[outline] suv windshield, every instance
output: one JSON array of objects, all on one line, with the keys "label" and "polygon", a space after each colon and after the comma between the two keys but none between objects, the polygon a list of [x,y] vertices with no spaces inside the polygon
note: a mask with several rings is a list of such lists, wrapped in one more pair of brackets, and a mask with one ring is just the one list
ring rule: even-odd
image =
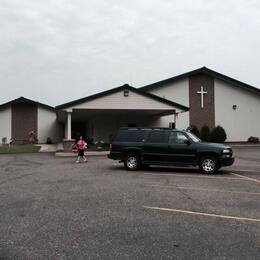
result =
[{"label": "suv windshield", "polygon": [[190,132],[186,132],[190,139],[192,139],[193,142],[201,142],[201,140],[196,136]]}]

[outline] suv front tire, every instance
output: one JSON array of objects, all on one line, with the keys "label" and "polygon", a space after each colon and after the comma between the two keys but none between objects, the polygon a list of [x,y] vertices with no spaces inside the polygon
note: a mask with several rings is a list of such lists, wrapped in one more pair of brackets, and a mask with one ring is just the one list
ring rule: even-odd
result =
[{"label": "suv front tire", "polygon": [[201,158],[199,165],[201,171],[205,174],[212,174],[216,173],[219,168],[219,164],[217,160],[214,156],[205,156]]}]

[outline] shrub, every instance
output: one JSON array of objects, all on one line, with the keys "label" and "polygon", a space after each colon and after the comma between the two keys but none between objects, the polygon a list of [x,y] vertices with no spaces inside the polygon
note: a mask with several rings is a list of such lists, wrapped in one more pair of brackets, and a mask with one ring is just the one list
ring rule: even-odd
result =
[{"label": "shrub", "polygon": [[259,138],[257,137],[250,136],[248,139],[248,142],[254,143],[258,143],[259,142]]},{"label": "shrub", "polygon": [[210,128],[206,125],[204,125],[201,129],[201,140],[207,142],[209,142],[211,139]]},{"label": "shrub", "polygon": [[199,138],[200,138],[200,134],[199,130],[195,125],[192,125],[186,129],[195,135]]},{"label": "shrub", "polygon": [[87,136],[86,141],[88,145],[89,146],[94,145],[94,138],[92,137],[88,137]]},{"label": "shrub", "polygon": [[211,141],[214,142],[218,143],[222,143],[226,140],[227,136],[225,131],[224,128],[219,125],[216,127],[214,127],[211,133]]}]

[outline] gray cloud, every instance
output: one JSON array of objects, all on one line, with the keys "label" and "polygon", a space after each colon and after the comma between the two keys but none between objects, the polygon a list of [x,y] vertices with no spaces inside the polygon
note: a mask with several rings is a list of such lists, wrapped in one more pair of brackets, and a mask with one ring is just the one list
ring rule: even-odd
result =
[{"label": "gray cloud", "polygon": [[216,0],[209,1],[203,0],[193,1],[189,0],[179,1],[166,0],[162,1],[149,0],[136,0],[132,1],[112,0],[87,1],[81,0],[47,0],[43,1],[25,0],[2,0],[0,7],[0,87],[1,91],[0,102],[4,102],[22,95],[48,104],[55,105],[77,98],[118,86],[127,82],[137,87],[170,77],[205,65],[213,69],[260,88],[258,73],[260,65],[260,18],[259,14],[260,6],[259,1],[228,0],[222,3]]}]

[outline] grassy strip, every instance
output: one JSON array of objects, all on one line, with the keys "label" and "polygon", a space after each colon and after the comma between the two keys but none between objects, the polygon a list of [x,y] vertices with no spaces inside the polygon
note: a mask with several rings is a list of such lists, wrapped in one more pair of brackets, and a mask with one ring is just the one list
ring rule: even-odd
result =
[{"label": "grassy strip", "polygon": [[0,147],[0,154],[7,154],[24,153],[34,153],[39,151],[40,150],[40,146],[28,145],[11,145],[9,148],[9,145],[3,145],[1,146]]}]

